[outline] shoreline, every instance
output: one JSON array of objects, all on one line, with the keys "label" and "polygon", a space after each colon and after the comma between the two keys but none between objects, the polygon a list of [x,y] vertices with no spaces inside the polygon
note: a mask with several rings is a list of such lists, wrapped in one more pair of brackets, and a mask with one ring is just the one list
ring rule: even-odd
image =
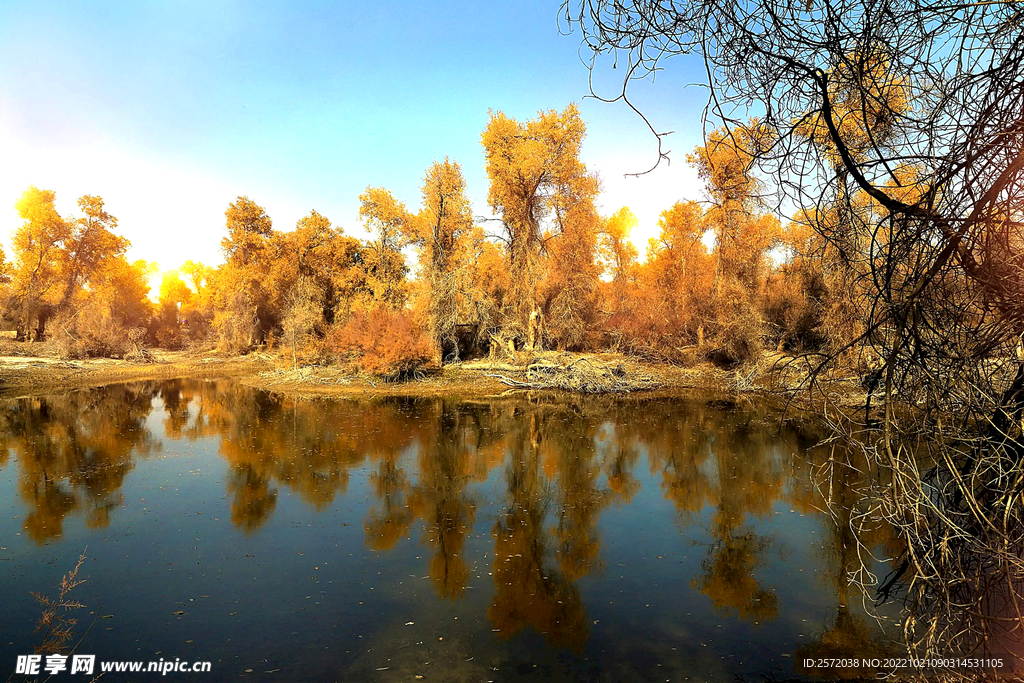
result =
[{"label": "shoreline", "polygon": [[28,396],[90,388],[129,382],[186,378],[207,379],[243,377],[254,374],[268,367],[268,359],[257,355],[232,357],[159,351],[152,362],[143,362],[101,358],[78,360],[67,360],[38,356],[0,356],[0,397]]},{"label": "shoreline", "polygon": [[[550,397],[551,401],[587,397],[657,397],[698,392],[706,394],[729,395],[785,403],[799,410],[801,401],[790,402],[796,393],[779,383],[785,374],[768,368],[779,358],[768,357],[757,365],[761,372],[725,370],[704,362],[692,367],[638,361],[618,354],[567,354],[572,358],[581,358],[614,365],[624,376],[644,379],[644,384],[624,390],[592,393],[559,388],[523,386],[510,376],[526,367],[478,360],[452,364],[409,380],[390,381],[359,375],[335,366],[301,366],[293,370],[290,360],[264,353],[234,356],[156,350],[152,362],[105,359],[64,360],[48,357],[26,356],[0,356],[0,397],[6,398],[42,395],[130,382],[176,379],[233,379],[249,387],[302,398],[332,398],[371,399],[377,397],[449,398],[466,400],[506,398],[517,396]],[[848,406],[863,405],[864,393],[852,390],[846,382],[829,383]]]}]

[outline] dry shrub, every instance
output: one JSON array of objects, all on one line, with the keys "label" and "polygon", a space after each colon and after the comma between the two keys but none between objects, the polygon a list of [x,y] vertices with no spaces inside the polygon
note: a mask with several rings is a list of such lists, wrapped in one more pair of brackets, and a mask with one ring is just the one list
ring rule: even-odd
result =
[{"label": "dry shrub", "polygon": [[95,357],[124,357],[134,347],[127,337],[127,330],[106,316],[91,316],[83,313],[76,315],[59,315],[47,322],[47,330],[49,344],[60,358],[75,359]]},{"label": "dry shrub", "polygon": [[124,356],[124,360],[130,360],[140,362],[153,362],[155,359],[153,355],[149,350],[145,348],[145,342],[148,335],[148,330],[143,327],[133,327],[128,330],[127,335],[131,348]]},{"label": "dry shrub", "polygon": [[217,334],[217,348],[222,351],[230,353],[247,353],[259,342],[260,324],[257,310],[246,290],[240,289],[230,294],[224,308],[214,313],[213,326]]},{"label": "dry shrub", "polygon": [[787,348],[797,351],[818,350],[825,342],[824,331],[822,327],[823,310],[819,302],[825,298],[826,293],[820,277],[812,277],[783,273],[771,280],[765,294],[763,309],[765,319],[772,332],[772,340],[778,344],[780,351]]},{"label": "dry shrub", "polygon": [[375,310],[368,314],[360,313],[354,314],[343,327],[334,327],[327,337],[327,347],[341,359],[353,362],[363,371],[386,378],[399,379],[414,374],[432,361],[435,351],[429,337],[417,326],[409,313],[405,311]]},{"label": "dry shrub", "polygon": [[178,329],[170,327],[161,326],[156,331],[154,335],[156,340],[157,346],[162,349],[171,350],[179,350],[183,348],[185,343]]},{"label": "dry shrub", "polygon": [[732,367],[756,359],[762,350],[761,329],[760,321],[754,313],[746,313],[720,320],[716,330],[715,345],[707,351],[707,358],[714,363],[724,367]]},{"label": "dry shrub", "polygon": [[9,337],[4,336],[0,338],[0,356],[25,356],[38,355],[35,348],[29,343],[18,341]]},{"label": "dry shrub", "polygon": [[656,379],[639,372],[630,372],[622,362],[604,362],[594,357],[556,352],[542,352],[537,354],[523,354],[523,362],[519,368],[504,366],[501,373],[484,373],[507,385],[517,388],[566,390],[581,393],[605,393],[637,391],[657,388],[660,384]]}]

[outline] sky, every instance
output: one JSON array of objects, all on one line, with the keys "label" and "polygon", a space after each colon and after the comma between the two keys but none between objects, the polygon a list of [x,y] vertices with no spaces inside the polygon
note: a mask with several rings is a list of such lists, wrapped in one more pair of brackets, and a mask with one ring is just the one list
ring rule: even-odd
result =
[{"label": "sky", "polygon": [[[289,230],[313,209],[353,236],[368,236],[358,218],[358,196],[368,185],[387,187],[412,210],[418,209],[423,174],[432,161],[450,157],[462,165],[475,215],[492,216],[480,137],[492,108],[521,120],[576,102],[588,127],[581,158],[603,180],[599,209],[604,216],[629,205],[641,222],[632,236],[642,256],[661,212],[680,199],[701,199],[702,186],[684,158],[701,140],[706,91],[699,84],[703,66],[690,57],[675,57],[655,81],[633,84],[630,97],[660,131],[675,131],[665,142],[673,161],[638,179],[623,176],[650,168],[657,156],[657,143],[644,122],[623,103],[605,103],[589,97],[591,80],[578,31],[565,36],[564,19],[559,27],[559,1],[376,3],[218,1],[60,2],[6,0],[0,4],[0,236],[6,245],[21,222],[13,205],[29,185],[56,191],[59,212],[77,215],[76,199],[83,194],[99,195],[132,245],[128,258],[156,261],[162,271],[191,260],[220,264],[225,208],[241,194],[264,206],[278,229]],[[608,96],[620,88],[622,71],[603,58],[593,76],[594,90]]]}]

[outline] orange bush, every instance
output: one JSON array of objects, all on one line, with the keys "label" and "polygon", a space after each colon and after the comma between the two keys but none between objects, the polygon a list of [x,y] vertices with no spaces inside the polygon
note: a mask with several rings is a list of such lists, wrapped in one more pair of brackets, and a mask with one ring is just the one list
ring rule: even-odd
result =
[{"label": "orange bush", "polygon": [[368,314],[362,313],[354,314],[344,326],[336,327],[330,332],[326,341],[328,349],[341,358],[355,363],[365,372],[388,378],[398,378],[406,376],[429,364],[435,355],[433,346],[427,335],[417,326],[407,311],[397,311],[375,310]]}]

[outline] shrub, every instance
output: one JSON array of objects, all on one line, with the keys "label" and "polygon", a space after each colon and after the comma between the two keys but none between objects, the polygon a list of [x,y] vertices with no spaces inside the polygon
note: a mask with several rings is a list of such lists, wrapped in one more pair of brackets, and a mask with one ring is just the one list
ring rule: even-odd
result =
[{"label": "shrub", "polygon": [[376,310],[368,314],[362,313],[354,314],[344,326],[333,328],[327,338],[327,348],[340,358],[357,364],[361,370],[379,376],[394,379],[405,377],[428,365],[436,353],[426,333],[417,326],[408,312]]},{"label": "shrub", "polygon": [[0,356],[24,356],[37,355],[36,351],[30,344],[21,341],[17,341],[11,336],[0,336]]},{"label": "shrub", "polygon": [[60,358],[75,359],[94,357],[122,357],[131,350],[132,346],[127,337],[128,330],[116,323],[106,316],[92,317],[83,313],[76,315],[58,315],[47,322],[48,343]]},{"label": "shrub", "polygon": [[725,283],[715,297],[716,315],[710,327],[710,343],[706,353],[707,359],[722,367],[731,367],[757,358],[761,351],[764,324],[745,287],[737,281]]}]

